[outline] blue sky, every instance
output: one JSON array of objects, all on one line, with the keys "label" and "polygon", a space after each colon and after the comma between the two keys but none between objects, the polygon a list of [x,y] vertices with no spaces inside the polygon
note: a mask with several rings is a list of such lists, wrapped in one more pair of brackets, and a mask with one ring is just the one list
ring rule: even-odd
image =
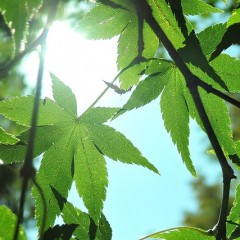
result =
[{"label": "blue sky", "polygon": [[[159,169],[161,176],[157,175],[142,167],[124,164],[107,159],[109,176],[109,184],[107,192],[107,198],[104,205],[104,212],[113,229],[113,240],[130,240],[137,239],[153,232],[180,225],[184,211],[193,211],[197,208],[193,192],[189,183],[194,179],[187,170],[169,136],[164,127],[160,112],[159,99],[157,99],[143,108],[126,113],[109,124],[127,136],[141,151],[143,155]],[[66,24],[62,25],[57,23],[50,34],[48,41],[48,49],[46,61],[46,69],[43,92],[43,96],[51,97],[51,84],[49,76],[50,71],[59,77],[67,85],[71,87],[76,95],[79,107],[79,113],[86,109],[105,87],[102,80],[111,81],[117,72],[116,65],[116,39],[104,41],[88,41],[68,28]],[[208,181],[214,181],[220,172],[217,164],[211,164],[207,158],[207,154],[203,154],[208,144],[208,140],[195,124],[191,121],[190,152],[198,173],[208,174]],[[129,94],[120,96],[109,90],[98,104],[102,106],[122,106]],[[33,86],[36,77],[37,55],[33,53],[23,67],[23,71],[27,71],[29,84]],[[70,192],[69,200],[82,210],[82,203],[74,189]]]}]

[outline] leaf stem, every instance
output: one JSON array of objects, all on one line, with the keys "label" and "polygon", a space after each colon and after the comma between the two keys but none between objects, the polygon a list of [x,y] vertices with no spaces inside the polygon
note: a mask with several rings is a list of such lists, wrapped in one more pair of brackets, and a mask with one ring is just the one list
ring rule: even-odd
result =
[{"label": "leaf stem", "polygon": [[[80,120],[80,118],[96,105],[102,97],[103,97],[110,87],[108,86],[107,86],[94,101],[77,119],[78,120]],[[125,71],[131,67],[136,63],[137,59],[134,59],[133,61],[119,72],[110,83],[110,84],[114,84],[117,79],[118,79],[120,75],[124,73]],[[153,59],[148,59],[151,60]]]}]

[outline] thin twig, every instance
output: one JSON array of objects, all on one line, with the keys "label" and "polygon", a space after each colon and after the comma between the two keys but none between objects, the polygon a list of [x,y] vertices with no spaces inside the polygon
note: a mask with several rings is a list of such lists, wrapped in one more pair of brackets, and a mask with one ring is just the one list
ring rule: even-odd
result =
[{"label": "thin twig", "polygon": [[[36,90],[32,115],[31,125],[28,142],[27,150],[23,166],[21,170],[21,175],[23,178],[21,193],[20,200],[19,209],[17,217],[17,222],[15,227],[14,236],[14,240],[18,239],[20,224],[22,222],[24,213],[24,205],[26,194],[29,179],[32,179],[36,183],[34,180],[35,174],[35,170],[33,165],[34,147],[35,138],[38,115],[39,106],[41,93],[44,68],[44,62],[46,50],[46,39],[48,34],[49,28],[55,17],[58,3],[58,0],[54,0],[48,15],[48,19],[45,30],[43,32],[42,40],[39,44],[40,48],[41,47],[40,51],[40,55],[39,68],[37,78]],[[43,219],[44,223],[43,222],[42,227],[45,225],[45,219]],[[41,190],[40,193],[44,203],[44,198],[42,197]],[[41,230],[41,236],[43,231]]]},{"label": "thin twig", "polygon": [[[78,120],[91,109],[97,104],[102,97],[103,97],[110,87],[110,84],[114,84],[117,79],[118,79],[120,75],[124,73],[124,72],[130,68],[135,64],[139,62],[139,59],[137,58],[135,59],[128,65],[121,70],[114,78],[110,83],[100,94],[86,110],[78,117]],[[141,59],[141,60],[146,62],[154,60],[157,60],[154,58],[150,58],[152,59]]]},{"label": "thin twig", "polygon": [[[45,46],[45,44],[41,44],[42,48],[40,54],[40,61],[38,74],[37,81],[36,92],[34,102],[34,109],[33,107],[31,126],[29,136],[27,150],[24,163],[22,168],[21,171],[21,175],[23,178],[22,189],[21,193],[19,209],[16,227],[15,226],[14,240],[18,239],[19,228],[23,218],[25,197],[29,180],[29,179],[33,179],[35,174],[35,170],[33,164],[33,159],[34,143],[36,131],[37,119],[38,117],[39,101],[41,93],[41,88],[43,76],[44,68]],[[45,39],[47,35],[47,31],[45,37]],[[44,37],[43,40],[45,40]]]}]

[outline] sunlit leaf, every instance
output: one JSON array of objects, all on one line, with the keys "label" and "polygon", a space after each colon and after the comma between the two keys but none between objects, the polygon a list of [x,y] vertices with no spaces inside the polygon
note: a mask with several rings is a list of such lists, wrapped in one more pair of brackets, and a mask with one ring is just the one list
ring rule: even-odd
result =
[{"label": "sunlit leaf", "polygon": [[[0,238],[1,240],[8,239],[14,239],[14,232],[17,219],[16,215],[13,213],[12,212],[7,206],[1,205],[0,208]],[[22,227],[20,227],[18,238],[20,240],[26,240],[26,236],[24,231]]]},{"label": "sunlit leaf", "polygon": [[68,113],[74,117],[78,116],[77,115],[77,105],[75,96],[70,88],[65,85],[53,74],[51,74],[51,76],[53,84],[52,89],[53,87],[53,96],[58,105],[61,107]]},{"label": "sunlit leaf", "polygon": [[[89,240],[89,236],[90,220],[89,215],[86,213],[73,206],[73,205],[69,202],[65,204],[62,215],[64,222],[70,224],[77,224],[79,225],[74,232],[74,236],[75,236],[80,239],[84,239]],[[99,226],[98,226],[95,240],[111,240],[112,238],[112,231],[110,226],[104,215],[102,214],[99,222]]]},{"label": "sunlit leaf", "polygon": [[230,221],[233,223],[227,223],[227,236],[230,237],[238,226],[239,223],[240,225],[240,218],[239,214],[240,210],[240,185],[238,185],[238,187],[236,189],[235,198],[233,204],[233,206],[228,217],[228,221]]},{"label": "sunlit leaf", "polygon": [[[55,220],[62,210],[68,195],[73,179],[76,181],[77,190],[88,210],[89,217],[93,220],[95,225],[100,228],[99,223],[103,207],[103,203],[106,197],[106,188],[108,183],[107,176],[107,170],[104,155],[108,156],[114,160],[119,160],[127,163],[140,165],[158,173],[157,169],[141,155],[140,151],[122,134],[118,132],[114,129],[102,124],[112,118],[119,108],[101,108],[99,107],[90,109],[81,116],[77,118],[76,113],[77,108],[75,98],[71,90],[56,77],[52,75],[54,97],[56,101],[46,99],[40,101],[39,117],[37,126],[33,156],[35,157],[43,153],[43,158],[36,179],[45,199],[43,200],[38,188],[34,187],[33,192],[33,196],[36,202],[36,215],[37,225],[40,226],[43,217],[46,213],[45,230],[53,226]],[[26,97],[19,97],[6,100],[0,102],[0,113],[7,118],[29,127],[30,125],[34,98],[30,96]],[[27,128],[20,134],[16,140],[11,139],[10,145],[4,144],[0,145],[0,157],[4,164],[16,162],[20,162],[24,160],[29,139],[29,129]],[[46,210],[44,207],[43,201],[46,201]],[[132,152],[126,154],[126,150]]]},{"label": "sunlit leaf", "polygon": [[14,0],[10,1],[6,0],[1,0],[0,3],[0,11],[3,15],[6,23],[11,30],[12,36],[13,34],[14,43],[16,51],[19,51],[23,42],[25,39],[27,30],[27,26],[28,22],[33,15],[40,7],[42,3],[42,0],[27,0],[23,2],[18,0]]},{"label": "sunlit leaf", "polygon": [[239,9],[234,9],[230,18],[228,19],[227,26],[228,27],[234,24],[240,23],[240,9],[238,8]]},{"label": "sunlit leaf", "polygon": [[148,236],[149,237],[142,238],[142,240],[147,239],[175,240],[177,239],[180,240],[196,239],[199,240],[215,240],[215,236],[213,236],[209,233],[208,232],[201,229],[188,227],[177,227],[179,228],[175,228],[159,232]]},{"label": "sunlit leaf", "polygon": [[164,0],[148,0],[148,2],[152,9],[153,15],[156,20],[161,27],[172,43],[177,49],[183,46],[184,38],[180,28],[179,29],[178,24],[170,9],[167,4]]},{"label": "sunlit leaf", "polygon": [[186,15],[197,15],[201,14],[216,13],[223,12],[223,11],[217,8],[212,6],[201,0],[182,0],[182,6],[183,10]]},{"label": "sunlit leaf", "polygon": [[180,73],[176,70],[172,70],[171,80],[169,81],[162,94],[161,101],[161,109],[165,127],[170,134],[172,138],[172,140],[176,145],[188,169],[192,174],[194,176],[196,176],[196,172],[193,165],[191,160],[188,145],[189,147],[189,119],[188,110],[185,99],[183,90],[185,83],[183,82],[183,78]]},{"label": "sunlit leaf", "polygon": [[7,133],[1,126],[0,129],[0,144],[7,144],[12,145],[16,144],[19,140],[20,139],[16,138],[14,135]]}]

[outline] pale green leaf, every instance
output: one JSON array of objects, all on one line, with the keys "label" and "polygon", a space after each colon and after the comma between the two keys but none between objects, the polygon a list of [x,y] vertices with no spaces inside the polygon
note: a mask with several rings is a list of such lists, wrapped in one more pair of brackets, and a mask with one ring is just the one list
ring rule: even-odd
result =
[{"label": "pale green leaf", "polygon": [[182,33],[180,27],[179,29],[178,24],[171,10],[167,4],[165,0],[149,0],[146,2],[148,2],[152,9],[153,15],[155,19],[161,27],[172,43],[175,47],[177,49],[183,46],[183,43],[185,39]]},{"label": "pale green leaf", "polygon": [[[154,71],[147,69],[146,74],[149,74],[149,76],[139,83],[126,104],[121,108],[124,110],[131,110],[135,108],[138,108],[147,104],[158,97],[162,91],[167,82],[171,76],[171,70],[173,66],[171,63],[162,61],[160,61],[155,64],[158,65],[154,67]],[[152,68],[151,66],[148,68]]]},{"label": "pale green leaf", "polygon": [[[62,214],[64,222],[70,224],[74,223],[79,225],[76,230],[75,229],[74,236],[75,236],[79,239],[89,240],[89,233],[90,219],[88,214],[83,212],[77,208],[75,207],[70,203],[66,203],[63,210],[63,214]],[[102,213],[101,217],[97,231],[96,238],[94,239],[99,240],[111,240],[112,232],[109,224],[106,219],[104,215]]]},{"label": "pale green leaf", "polygon": [[89,240],[89,231],[90,219],[88,214],[82,211],[75,207],[69,202],[67,202],[64,206],[62,213],[63,221],[68,224],[80,224],[74,232],[74,235],[80,239],[84,239]]},{"label": "pale green leaf", "polygon": [[[58,142],[54,144],[46,151],[42,160],[40,168],[37,174],[36,180],[41,188],[45,198],[46,204],[46,210],[45,228],[46,230],[49,226],[53,226],[56,216],[60,214],[62,210],[63,206],[64,200],[63,198],[67,198],[68,192],[70,189],[72,183],[73,173],[73,148],[71,135],[73,130],[70,126],[68,131],[62,132],[61,137]],[[33,196],[36,202],[36,215],[37,225],[40,226],[42,219],[44,211],[43,203],[41,196],[35,186],[33,189]]]},{"label": "pale green leaf", "polygon": [[138,83],[140,79],[147,67],[148,62],[139,62],[141,63],[136,63],[132,66],[126,69],[119,77],[120,82],[122,90],[127,90]]},{"label": "pale green leaf", "polygon": [[237,59],[225,54],[221,54],[211,62],[211,65],[224,82],[228,88],[229,91],[232,92],[239,92],[240,90],[240,60]]},{"label": "pale green leaf", "polygon": [[103,123],[112,118],[114,115],[119,109],[120,108],[113,108],[99,107],[95,107],[97,108],[92,108],[86,112],[82,117],[81,115],[81,120],[82,122],[95,123]]},{"label": "pale green leaf", "polygon": [[[32,112],[34,100],[34,96],[28,96],[26,97],[16,97],[6,100],[0,102],[0,114],[4,115],[6,118],[16,122],[21,125],[26,126],[30,126],[32,116]],[[38,121],[37,126],[44,125],[48,125],[63,121],[63,119],[66,120],[70,120],[73,118],[68,114],[60,107],[53,101],[47,98],[45,100],[41,100],[40,105]]]},{"label": "pale green leaf", "polygon": [[6,132],[1,126],[0,128],[0,144],[5,144],[12,145],[16,144],[19,140],[19,139],[15,137],[15,136],[11,134]]},{"label": "pale green leaf", "polygon": [[210,14],[208,13],[219,13],[223,12],[223,11],[219,9],[208,4],[202,0],[183,0],[181,1],[184,14],[189,15]]},{"label": "pale green leaf", "polygon": [[24,1],[14,0],[8,1],[10,0],[1,0],[0,3],[0,11],[3,15],[5,21],[8,26],[11,30],[11,32],[13,36],[15,48],[17,52],[21,49],[21,46],[24,40],[25,40],[27,27],[28,22],[33,15],[39,8],[41,5],[42,1],[40,0],[28,0]]},{"label": "pale green leaf", "polygon": [[117,5],[120,7],[112,7],[106,4],[97,4],[84,18],[79,24],[79,29],[80,29],[85,32],[85,33],[89,38],[96,39],[106,39],[111,38],[121,33],[128,23],[131,16],[131,14],[125,7],[121,7],[121,5]]},{"label": "pale green leaf", "polygon": [[212,236],[211,234],[204,230],[198,228],[188,227],[180,227],[176,228],[168,229],[167,230],[156,233],[142,239],[148,239],[152,238],[162,240],[215,240],[215,236]]},{"label": "pale green leaf", "polygon": [[227,107],[224,101],[218,97],[212,94],[210,94],[201,89],[199,89],[201,98],[205,109],[210,121],[217,138],[225,153],[230,155],[235,154],[236,150],[235,149],[235,145],[232,136],[231,124]]},{"label": "pale green leaf", "polygon": [[4,162],[2,163],[7,164],[21,162],[24,160],[26,152],[26,145],[0,145],[0,159]]},{"label": "pale green leaf", "polygon": [[[199,92],[206,112],[209,118],[210,122],[219,142],[223,149],[225,153],[231,155],[236,153],[235,145],[232,138],[232,133],[230,120],[227,107],[224,101],[218,97],[210,93],[205,92],[204,90],[199,88]],[[192,98],[190,93],[188,89],[184,89],[184,94],[187,104],[189,111],[189,113],[193,119],[195,119],[199,126],[205,131],[202,121],[199,115]]]},{"label": "pale green leaf", "polygon": [[118,160],[124,163],[132,164],[136,164],[147,168],[155,172],[156,173],[158,173],[158,171],[146,158],[142,156],[140,152],[123,134],[108,126],[104,125],[93,124],[91,125],[87,125],[87,127],[91,132],[91,137],[96,145],[100,150],[103,154],[114,160]]},{"label": "pale green leaf", "polygon": [[194,176],[196,176],[196,172],[193,165],[190,157],[189,146],[189,116],[188,109],[186,104],[184,94],[182,89],[186,87],[182,76],[177,69],[172,71],[171,79],[165,88],[162,94],[160,104],[165,127],[170,134],[173,142],[176,144],[178,150],[182,157],[182,158],[188,169],[192,174]]},{"label": "pale green leaf", "polygon": [[[135,10],[132,12],[132,16],[131,20],[126,27],[119,37],[118,46],[118,57],[117,61],[119,70],[132,64],[134,65],[126,71],[122,73],[119,77],[121,84],[122,89],[127,89],[132,86],[138,82],[142,74],[140,73],[146,68],[147,62],[142,61],[145,59],[153,58],[159,46],[159,42],[157,37],[150,26],[146,22],[144,19],[141,19],[141,16],[137,16]],[[143,26],[139,23],[142,22]]]},{"label": "pale green leaf", "polygon": [[144,46],[142,55],[147,59],[154,57],[159,46],[159,42],[158,38],[155,34],[150,26],[144,21],[143,26],[143,36]]},{"label": "pale green leaf", "polygon": [[138,20],[136,16],[135,16],[128,24],[121,34],[118,41],[118,57],[117,61],[118,65],[118,68],[121,69],[129,65],[138,55]]},{"label": "pale green leaf", "polygon": [[238,8],[239,9],[234,9],[231,16],[228,21],[227,23],[227,27],[229,27],[234,24],[240,23],[240,9]]},{"label": "pale green leaf", "polygon": [[237,223],[235,224],[227,223],[227,235],[229,238],[237,227],[238,226],[236,224],[240,224],[240,214],[239,216],[240,208],[240,184],[239,184],[236,189],[235,198],[233,204],[233,206],[228,217],[228,221],[232,221],[233,223]]},{"label": "pale green leaf", "polygon": [[94,221],[97,226],[100,219],[101,212],[103,208],[103,202],[106,197],[106,188],[108,183],[107,178],[107,172],[106,163],[104,158],[101,154],[87,137],[85,131],[88,131],[83,128],[79,130],[83,133],[78,138],[77,148],[74,157],[74,166],[75,168],[74,177],[79,195],[82,197],[83,201],[89,212],[89,214]]},{"label": "pale green leaf", "polygon": [[53,74],[51,74],[52,81],[53,85],[52,88],[53,96],[58,105],[61,107],[68,113],[74,117],[78,116],[77,115],[77,105],[75,96],[70,88],[67,86],[61,81]]},{"label": "pale green leaf", "polygon": [[[14,232],[17,219],[16,215],[6,206],[2,205],[0,207],[0,240],[7,240],[14,239]],[[18,240],[26,240],[26,235],[21,225],[20,228],[18,238]]]},{"label": "pale green leaf", "polygon": [[216,48],[221,41],[226,31],[226,24],[225,24],[219,23],[221,24],[212,25],[209,27],[200,32],[197,36],[201,45],[203,53],[206,55],[210,55]]}]

